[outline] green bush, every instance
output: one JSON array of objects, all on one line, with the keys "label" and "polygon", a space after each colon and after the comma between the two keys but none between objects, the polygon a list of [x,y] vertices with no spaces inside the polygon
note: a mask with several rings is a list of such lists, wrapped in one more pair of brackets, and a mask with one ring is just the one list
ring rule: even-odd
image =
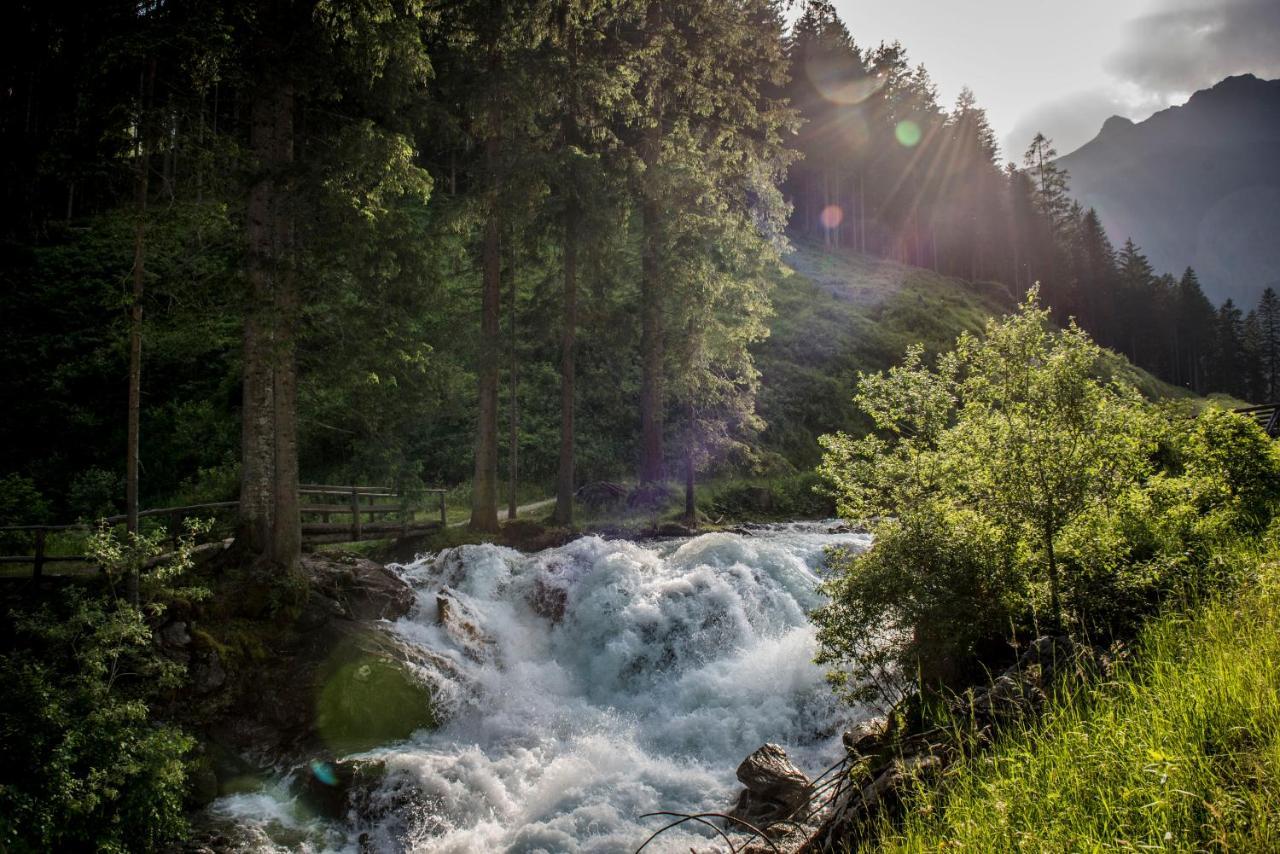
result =
[{"label": "green bush", "polygon": [[870,522],[876,540],[863,555],[834,554],[825,590],[831,601],[814,614],[820,645],[819,660],[832,668],[831,680],[855,699],[893,680],[946,686],[963,682],[985,639],[1051,631],[1096,641],[1129,636],[1170,597],[1194,598],[1233,582],[1233,571],[1213,556],[1242,537],[1255,537],[1271,523],[1280,499],[1280,449],[1247,417],[1213,407],[1193,420],[1145,404],[1133,389],[1111,380],[1110,359],[1078,329],[1054,330],[1033,293],[1017,314],[990,323],[982,340],[965,336],[931,368],[913,348],[903,364],[882,374],[862,375],[857,400],[879,431],[866,437],[826,436],[822,469],[845,516]]},{"label": "green bush", "polygon": [[182,683],[186,669],[161,655],[152,638],[152,626],[172,598],[197,599],[206,594],[199,588],[174,586],[175,580],[189,565],[191,538],[187,538],[175,559],[147,573],[142,584],[142,607],[135,607],[115,592],[129,572],[160,553],[160,540],[143,537],[120,539],[105,531],[90,540],[90,551],[106,568],[105,589],[95,592],[73,586],[33,611],[11,613],[12,632],[0,657],[0,682],[6,690],[0,712],[0,849],[17,852],[84,850],[115,852],[154,851],[182,838],[187,827],[183,806],[186,775],[184,759],[194,742],[176,726],[151,719],[149,704]]}]

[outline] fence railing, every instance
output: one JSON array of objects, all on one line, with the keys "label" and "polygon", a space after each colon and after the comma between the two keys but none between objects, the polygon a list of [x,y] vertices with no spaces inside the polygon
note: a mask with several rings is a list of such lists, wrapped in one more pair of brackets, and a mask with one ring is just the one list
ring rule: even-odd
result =
[{"label": "fence railing", "polygon": [[[429,531],[447,525],[446,491],[442,489],[423,489],[423,495],[434,496],[439,520],[416,520],[419,505],[391,487],[305,484],[299,487],[299,505],[303,542],[310,544],[345,542],[405,536]],[[87,533],[101,524],[112,526],[125,523],[126,515],[115,515],[91,523],[16,525],[0,527],[0,534],[30,534],[33,543],[32,554],[0,555],[0,565],[31,564],[33,578],[42,576],[46,564],[61,562],[90,563],[91,557],[81,554],[49,554],[50,535],[71,532]],[[238,500],[148,509],[138,512],[139,519],[167,518],[166,529],[175,542],[182,532],[183,519],[198,515],[231,516],[227,512],[239,507]],[[211,530],[215,537],[230,536],[233,520],[225,518]],[[350,518],[343,522],[331,521],[333,517]]]},{"label": "fence railing", "polygon": [[[437,496],[438,522],[418,522],[414,519],[417,508],[405,496],[389,487],[373,486],[340,486],[305,484],[299,488],[303,539],[311,543],[360,541],[364,539],[406,535],[445,526],[447,522],[445,489],[425,489],[424,494]],[[330,522],[333,516],[350,516],[346,524]],[[319,521],[306,521],[310,517],[319,517]],[[391,504],[378,499],[392,499]]]},{"label": "fence railing", "polygon": [[1280,403],[1270,403],[1262,405],[1237,409],[1234,411],[1252,417],[1272,438],[1280,438]]}]

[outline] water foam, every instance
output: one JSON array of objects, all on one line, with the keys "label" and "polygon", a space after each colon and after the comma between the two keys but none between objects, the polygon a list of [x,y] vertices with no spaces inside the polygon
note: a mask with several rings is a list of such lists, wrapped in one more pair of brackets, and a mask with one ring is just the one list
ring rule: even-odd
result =
[{"label": "water foam", "polygon": [[[463,546],[396,568],[418,591],[417,608],[392,627],[405,641],[451,657],[467,683],[438,698],[449,707],[450,722],[373,752],[386,763],[387,777],[371,798],[380,819],[371,826],[341,826],[303,819],[282,788],[216,801],[213,810],[238,824],[246,851],[356,851],[363,832],[367,850],[417,852],[631,852],[658,824],[637,816],[657,810],[725,810],[737,789],[734,770],[743,757],[768,740],[785,746],[799,765],[814,773],[837,755],[841,715],[812,659],[815,635],[804,614],[821,601],[814,588],[826,545],[866,547],[866,536],[830,533],[826,524],[795,523],[756,529],[750,536],[718,532],[686,540],[640,543],[587,537],[531,556],[492,545]],[[494,656],[478,660],[437,625],[436,594],[443,589],[473,615],[494,642]],[[662,836],[660,850],[707,849],[708,835],[692,830]]]}]

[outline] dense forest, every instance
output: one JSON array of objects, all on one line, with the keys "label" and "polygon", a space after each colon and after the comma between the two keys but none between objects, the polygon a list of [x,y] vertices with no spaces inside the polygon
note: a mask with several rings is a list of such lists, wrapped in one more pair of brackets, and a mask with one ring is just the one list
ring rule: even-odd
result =
[{"label": "dense forest", "polygon": [[1257,401],[1280,397],[1280,303],[1269,289],[1257,309],[1210,305],[1191,272],[1158,275],[1131,241],[1116,250],[1094,214],[1075,205],[1050,140],[1037,136],[1018,165],[1006,164],[972,92],[945,110],[927,73],[898,43],[859,48],[828,2],[809,2],[791,25],[776,2],[420,4],[405,0],[196,4],[168,2],[20,4],[5,37],[0,125],[5,167],[2,241],[5,518],[15,521],[93,517],[130,503],[237,498],[256,552],[287,562],[297,547],[290,503],[299,479],[471,485],[472,526],[492,530],[502,495],[515,499],[517,481],[555,489],[557,522],[573,522],[573,489],[588,481],[637,477],[645,483],[749,466],[760,427],[754,349],[767,333],[771,289],[792,240],[876,255],[1021,292],[1037,281],[1060,323],[1073,316],[1101,342],[1175,385]]},{"label": "dense forest", "polygon": [[[1023,152],[1004,152],[972,91],[949,106],[899,42],[859,46],[829,0],[49,0],[22,0],[0,36],[0,553],[0,685],[0,849],[17,851],[472,850],[636,850],[663,834],[664,851],[744,832],[842,851],[875,839],[911,850],[1018,846],[1276,849],[1280,732],[1273,662],[1279,621],[1280,459],[1274,407],[1228,411],[1280,398],[1280,297],[1268,287],[1255,307],[1211,303],[1193,271],[1156,271],[1140,247],[1076,202],[1053,141],[1038,133]],[[410,528],[429,488],[468,511]],[[301,515],[350,515],[306,542]],[[399,514],[370,536],[361,536],[362,514]]]}]

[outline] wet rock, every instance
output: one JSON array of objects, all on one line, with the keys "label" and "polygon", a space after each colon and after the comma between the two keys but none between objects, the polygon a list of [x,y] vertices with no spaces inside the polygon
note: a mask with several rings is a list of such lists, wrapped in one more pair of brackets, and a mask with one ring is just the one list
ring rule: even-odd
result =
[{"label": "wet rock", "polygon": [[874,753],[879,749],[888,730],[889,722],[886,716],[878,716],[861,721],[842,734],[842,741],[847,752],[853,755],[864,756]]},{"label": "wet rock", "polygon": [[459,598],[459,594],[447,588],[442,588],[436,594],[437,614],[437,621],[444,631],[463,651],[469,657],[478,662],[493,660],[496,654],[496,641],[479,627],[480,619],[478,614]]},{"label": "wet rock", "polygon": [[736,772],[737,779],[745,786],[731,814],[756,825],[788,817],[803,805],[808,797],[811,786],[809,778],[791,762],[784,749],[770,742],[761,747],[741,763]]},{"label": "wet rock", "polygon": [[362,558],[337,559],[315,554],[302,556],[302,567],[311,579],[315,592],[340,606],[342,615],[349,619],[361,621],[386,619],[395,620],[407,614],[415,603],[412,589],[397,576],[378,563]]},{"label": "wet rock", "polygon": [[534,582],[528,601],[534,611],[554,624],[559,622],[563,619],[567,605],[568,593],[567,589],[542,577],[537,577]]},{"label": "wet rock", "polygon": [[360,802],[368,800],[370,791],[379,785],[385,773],[385,767],[382,762],[374,760],[353,760],[313,759],[302,768],[297,777],[295,785],[301,802],[318,814],[334,820],[346,820],[352,808]]},{"label": "wet rock", "polygon": [[697,535],[697,530],[680,523],[671,522],[666,522],[656,527],[654,535],[660,537],[692,537]]}]

